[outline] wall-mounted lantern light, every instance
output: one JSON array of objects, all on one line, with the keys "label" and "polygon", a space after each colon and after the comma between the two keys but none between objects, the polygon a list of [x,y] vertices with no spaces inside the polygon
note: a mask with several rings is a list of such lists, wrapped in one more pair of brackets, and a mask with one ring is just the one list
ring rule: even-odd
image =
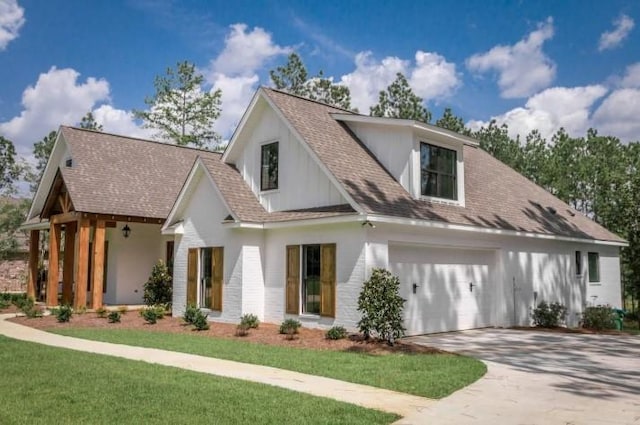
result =
[{"label": "wall-mounted lantern light", "polygon": [[128,238],[131,232],[131,228],[130,228],[127,223],[122,229],[122,231],[124,238]]}]

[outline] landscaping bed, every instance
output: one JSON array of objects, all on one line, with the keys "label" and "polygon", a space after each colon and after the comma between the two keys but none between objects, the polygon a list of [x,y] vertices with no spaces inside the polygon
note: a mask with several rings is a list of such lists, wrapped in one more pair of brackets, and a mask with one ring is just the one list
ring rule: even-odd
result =
[{"label": "landscaping bed", "polygon": [[375,341],[364,341],[360,335],[351,335],[347,338],[338,340],[330,340],[325,338],[325,331],[318,329],[300,328],[299,333],[293,340],[287,339],[285,335],[279,334],[279,326],[274,324],[261,323],[257,329],[251,329],[247,335],[242,337],[235,336],[236,324],[212,322],[209,330],[196,331],[191,327],[186,325],[182,319],[169,316],[159,320],[153,325],[146,323],[137,311],[129,311],[125,314],[121,314],[121,323],[110,323],[106,318],[100,318],[94,313],[74,314],[69,322],[59,323],[53,315],[40,318],[15,317],[8,320],[24,325],[47,331],[54,331],[58,329],[81,328],[96,328],[141,330],[153,332],[182,333],[202,337],[212,337],[233,339],[256,343],[292,347],[326,350],[352,351],[361,353],[380,354],[401,352],[405,353],[423,353],[427,354],[440,353],[440,350],[398,340],[394,346],[390,346],[383,342]]}]

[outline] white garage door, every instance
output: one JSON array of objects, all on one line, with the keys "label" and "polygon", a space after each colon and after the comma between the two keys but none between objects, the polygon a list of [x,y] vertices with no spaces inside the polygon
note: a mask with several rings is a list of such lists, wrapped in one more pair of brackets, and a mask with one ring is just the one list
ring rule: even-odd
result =
[{"label": "white garage door", "polygon": [[[495,273],[495,252],[490,250],[477,250],[401,245],[390,245],[389,250],[389,262],[391,272],[399,277],[401,285],[400,295],[407,300],[404,308],[406,333],[410,335],[468,329],[491,326],[492,300],[497,292],[493,277]],[[413,288],[416,284],[415,293]]]}]

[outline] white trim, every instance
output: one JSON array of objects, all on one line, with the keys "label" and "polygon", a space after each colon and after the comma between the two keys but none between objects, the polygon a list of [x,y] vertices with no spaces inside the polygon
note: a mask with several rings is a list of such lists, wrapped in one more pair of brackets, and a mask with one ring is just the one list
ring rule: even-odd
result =
[{"label": "white trim", "polygon": [[331,117],[339,121],[350,122],[354,122],[392,126],[408,127],[414,130],[418,130],[423,131],[429,134],[435,135],[451,139],[472,146],[479,146],[479,142],[474,139],[452,131],[443,128],[413,120],[383,117],[375,117],[363,115],[344,113],[331,113]]},{"label": "white trim", "polygon": [[183,221],[179,221],[172,225],[165,228],[163,227],[161,230],[161,234],[164,235],[183,235],[184,233],[184,228]]},{"label": "white trim", "polygon": [[278,222],[256,223],[239,222],[233,223],[222,223],[224,227],[233,228],[258,229],[276,229],[280,228],[304,226],[321,225],[354,222],[363,222],[362,215],[354,213],[353,214],[329,217],[294,220],[291,220]]},{"label": "white trim", "polygon": [[574,242],[624,247],[628,246],[628,242],[620,242],[592,239],[587,239],[554,235],[499,229],[448,223],[437,221],[411,219],[407,218],[376,215],[366,215],[360,217],[373,222],[392,224],[396,224],[444,229],[451,230],[467,231],[479,233],[533,238],[540,239]]},{"label": "white trim", "polygon": [[195,161],[183,185],[170,212],[161,229],[162,234],[172,234],[163,232],[167,231],[174,224],[173,221],[179,209],[184,201],[184,199],[199,171],[206,175],[223,204],[229,213],[237,223],[239,221],[237,217],[229,206],[209,172],[206,166],[204,165],[200,156],[198,156]]},{"label": "white trim", "polygon": [[[27,217],[28,220],[34,217],[34,211],[40,202],[41,204],[39,214],[41,213],[45,203],[55,176],[55,173],[50,176],[51,172],[52,163],[56,162],[56,172],[59,165],[60,159],[55,157],[59,156],[58,152],[62,144],[66,145],[69,151],[69,155],[72,159],[70,149],[62,136],[61,126],[59,127],[56,135],[56,139],[53,146],[38,186],[36,193],[33,198]],[[44,186],[48,187],[44,195],[42,193]],[[64,142],[60,142],[61,138]],[[42,195],[45,199],[41,199]]]},{"label": "white trim", "polygon": [[251,101],[244,113],[232,136],[223,153],[221,160],[226,163],[230,155],[236,143],[238,138],[250,116],[251,116],[259,98],[262,95],[261,88],[255,92]]}]

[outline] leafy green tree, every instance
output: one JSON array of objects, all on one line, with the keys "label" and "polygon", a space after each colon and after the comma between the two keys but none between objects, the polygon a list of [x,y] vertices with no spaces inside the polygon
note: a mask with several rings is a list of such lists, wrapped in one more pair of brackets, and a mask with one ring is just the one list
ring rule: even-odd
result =
[{"label": "leafy green tree", "polygon": [[21,171],[21,167],[16,161],[16,153],[14,143],[0,135],[0,193],[12,190],[14,181],[20,176]]},{"label": "leafy green tree", "polygon": [[151,274],[148,280],[144,285],[144,290],[143,299],[146,305],[151,306],[162,305],[169,306],[172,302],[172,278],[168,271],[164,261],[160,260],[153,266]]},{"label": "leafy green tree", "polygon": [[80,123],[79,124],[80,128],[97,131],[103,131],[103,126],[96,121],[94,116],[92,112],[88,111],[82,118]]},{"label": "leafy green tree", "polygon": [[57,135],[57,131],[52,131],[41,140],[33,144],[33,153],[36,161],[35,168],[29,167],[25,169],[25,180],[30,183],[31,192],[35,193],[53,148]]},{"label": "leafy green tree", "polygon": [[287,62],[284,66],[279,66],[275,69],[269,72],[272,82],[276,89],[286,91],[292,94],[338,107],[344,109],[351,109],[351,100],[350,91],[347,86],[333,83],[332,79],[325,77],[321,69],[315,77],[309,78],[308,72],[302,60],[296,52],[289,54]]},{"label": "leafy green tree", "polygon": [[362,315],[358,327],[365,337],[376,336],[392,345],[394,341],[404,335],[402,313],[405,301],[399,294],[399,279],[387,270],[375,267],[369,280],[364,283],[358,299],[358,310]]},{"label": "leafy green tree", "polygon": [[156,76],[154,84],[156,92],[154,96],[144,99],[150,110],[143,111],[133,110],[135,118],[143,120],[145,128],[152,128],[158,130],[158,136],[167,141],[180,145],[191,145],[201,148],[207,148],[220,142],[220,137],[213,129],[213,124],[220,114],[221,108],[221,91],[205,92],[203,88],[204,77],[196,71],[194,64],[185,61],[177,63],[176,68],[167,68],[165,76]]},{"label": "leafy green tree", "polygon": [[478,140],[481,148],[504,163],[519,171],[522,169],[523,154],[519,138],[513,139],[508,135],[508,126],[505,124],[498,126],[495,120],[492,120],[489,125],[480,129],[471,135]]},{"label": "leafy green tree", "polygon": [[445,108],[444,112],[442,117],[435,122],[436,126],[465,135],[471,135],[471,131],[465,127],[463,119],[459,117],[454,114],[451,108]]},{"label": "leafy green tree", "polygon": [[30,200],[26,199],[15,199],[7,197],[0,199],[0,261],[8,258],[19,251],[21,239],[26,239],[26,232],[19,230],[20,225],[24,222],[26,216],[30,205]]},{"label": "leafy green tree", "polygon": [[431,114],[423,105],[423,99],[415,94],[409,84],[405,76],[401,73],[397,73],[396,78],[384,91],[380,91],[378,103],[370,108],[370,115],[377,117],[386,117],[408,119],[429,123],[431,119]]},{"label": "leafy green tree", "polygon": [[519,171],[526,177],[535,183],[545,188],[549,189],[548,174],[549,160],[550,150],[546,141],[537,130],[534,130],[527,135],[525,143],[522,147],[522,159]]}]

